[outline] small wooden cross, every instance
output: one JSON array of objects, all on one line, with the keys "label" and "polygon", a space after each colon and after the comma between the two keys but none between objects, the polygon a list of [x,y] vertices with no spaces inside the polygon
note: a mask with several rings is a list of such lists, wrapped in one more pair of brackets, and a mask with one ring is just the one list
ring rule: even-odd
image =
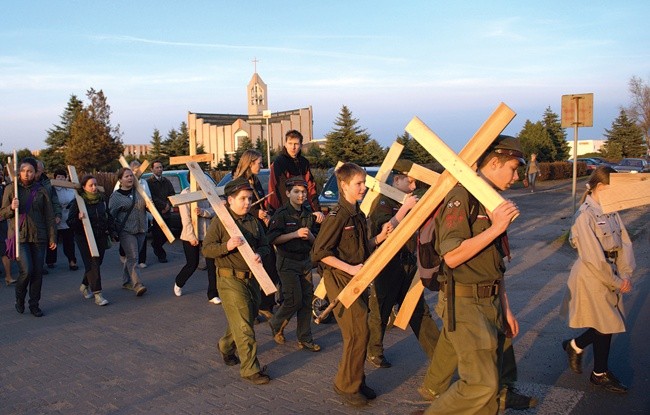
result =
[{"label": "small wooden cross", "polygon": [[[140,185],[139,180],[135,179],[134,182],[134,186],[139,195],[143,198],[149,211],[167,238],[170,244],[175,240],[174,236],[158,211],[155,206],[151,199]],[[130,167],[124,156],[120,156],[119,161],[121,165],[125,168],[130,168]]]}]

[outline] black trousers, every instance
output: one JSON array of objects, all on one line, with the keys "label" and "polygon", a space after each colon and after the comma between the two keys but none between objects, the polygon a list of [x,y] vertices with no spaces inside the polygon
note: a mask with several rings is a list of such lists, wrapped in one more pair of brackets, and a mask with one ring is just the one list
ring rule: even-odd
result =
[{"label": "black trousers", "polygon": [[[190,242],[182,240],[186,263],[175,278],[175,284],[179,287],[183,287],[196,270],[198,266],[201,247],[201,243],[194,247]],[[208,277],[208,286],[207,295],[209,300],[215,297],[218,297],[218,292],[216,284],[216,270],[214,258],[206,258],[207,271]]]},{"label": "black trousers", "polygon": [[85,235],[86,234],[75,234],[75,239],[80,252],[84,267],[85,272],[83,277],[82,284],[89,286],[91,291],[94,293],[102,291],[100,267],[103,261],[105,250],[105,245],[102,241],[96,240],[97,247],[99,252],[99,257],[92,257],[90,251]]},{"label": "black trousers", "polygon": [[[75,241],[73,229],[57,229],[57,238],[63,246],[63,251],[68,261],[76,263],[77,261],[75,253]],[[47,249],[45,263],[49,265],[57,263],[57,247],[53,250]]]},{"label": "black trousers", "polygon": [[167,240],[167,238],[160,227],[155,220],[152,227],[152,240],[151,245],[153,249],[154,253],[158,258],[159,260],[166,259],[166,252],[163,248],[163,246]]}]

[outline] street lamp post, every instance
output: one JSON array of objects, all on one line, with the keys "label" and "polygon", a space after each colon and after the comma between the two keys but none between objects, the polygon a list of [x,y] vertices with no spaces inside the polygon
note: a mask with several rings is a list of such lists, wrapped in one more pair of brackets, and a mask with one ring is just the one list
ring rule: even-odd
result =
[{"label": "street lamp post", "polygon": [[267,152],[267,168],[270,168],[271,161],[270,160],[270,149],[271,145],[270,138],[269,124],[269,120],[271,117],[271,111],[269,110],[263,110],[262,116],[265,118],[266,122],[266,130]]}]

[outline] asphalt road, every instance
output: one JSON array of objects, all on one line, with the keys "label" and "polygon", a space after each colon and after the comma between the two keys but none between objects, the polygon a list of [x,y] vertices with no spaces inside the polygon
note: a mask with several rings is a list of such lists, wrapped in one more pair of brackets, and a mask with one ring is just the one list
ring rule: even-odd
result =
[{"label": "asphalt road", "polygon": [[[427,362],[412,333],[393,328],[386,336],[386,356],[394,365],[389,370],[366,366],[367,382],[380,396],[360,412],[340,404],[331,386],[341,351],[341,335],[334,324],[314,326],[314,338],[324,349],[319,354],[297,350],[294,320],[287,326],[287,344],[276,346],[266,325],[256,326],[260,358],[273,379],[269,385],[254,386],[241,380],[237,368],[225,367],[214,345],[225,329],[222,307],[207,303],[205,271],[197,271],[185,287],[183,296],[177,299],[172,292],[174,277],[184,263],[180,243],[168,247],[169,264],[151,262],[141,275],[149,291],[141,298],[120,288],[120,265],[116,247],[109,250],[103,270],[104,295],[112,303],[104,308],[82,298],[78,290],[82,271],[69,271],[61,252],[58,266],[45,278],[41,306],[46,316],[40,319],[14,312],[14,288],[0,287],[0,414],[399,414],[427,407],[416,391],[422,380]],[[650,413],[650,380],[646,370],[650,365],[646,343],[650,337],[650,308],[645,304],[648,297],[650,268],[650,213],[647,208],[623,212],[623,219],[634,239],[637,262],[634,291],[626,297],[628,332],[614,337],[609,367],[631,388],[627,396],[615,396],[590,386],[591,351],[585,356],[585,375],[572,374],[559,342],[580,332],[569,329],[557,314],[575,252],[562,241],[572,222],[570,182],[545,182],[534,195],[520,188],[504,193],[519,205],[522,215],[511,225],[510,238],[513,257],[506,275],[510,301],[522,327],[514,343],[519,369],[519,388],[540,398],[536,409],[508,413],[539,414],[571,414]],[[427,293],[429,304],[436,302],[435,294]]]}]

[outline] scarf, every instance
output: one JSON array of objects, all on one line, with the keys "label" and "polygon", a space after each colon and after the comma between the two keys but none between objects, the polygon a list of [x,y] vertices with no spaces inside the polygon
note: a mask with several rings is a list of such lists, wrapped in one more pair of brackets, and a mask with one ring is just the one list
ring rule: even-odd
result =
[{"label": "scarf", "polygon": [[101,199],[101,194],[98,192],[94,193],[90,193],[84,190],[81,196],[87,204],[94,204],[98,203]]}]

